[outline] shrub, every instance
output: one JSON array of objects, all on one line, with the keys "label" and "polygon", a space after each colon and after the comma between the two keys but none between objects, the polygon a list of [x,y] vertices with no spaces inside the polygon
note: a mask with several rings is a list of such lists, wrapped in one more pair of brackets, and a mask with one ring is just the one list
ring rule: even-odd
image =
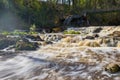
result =
[{"label": "shrub", "polygon": [[37,34],[36,29],[37,31],[36,26],[35,24],[34,24],[32,25],[31,25],[29,34]]}]

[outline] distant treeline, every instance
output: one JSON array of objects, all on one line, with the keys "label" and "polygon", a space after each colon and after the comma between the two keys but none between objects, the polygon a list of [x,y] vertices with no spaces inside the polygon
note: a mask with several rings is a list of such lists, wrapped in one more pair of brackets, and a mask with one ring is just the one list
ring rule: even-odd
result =
[{"label": "distant treeline", "polygon": [[87,11],[88,15],[87,15],[91,25],[120,25],[120,0],[62,0],[62,2],[63,3],[59,4],[58,3],[59,0],[47,0],[47,2],[45,2],[38,0],[0,0],[0,11],[2,11],[2,9],[6,9],[14,11],[17,14],[25,21],[29,24],[34,24],[39,27],[47,27],[62,26],[62,19],[63,19],[69,15],[79,14],[80,15]]}]

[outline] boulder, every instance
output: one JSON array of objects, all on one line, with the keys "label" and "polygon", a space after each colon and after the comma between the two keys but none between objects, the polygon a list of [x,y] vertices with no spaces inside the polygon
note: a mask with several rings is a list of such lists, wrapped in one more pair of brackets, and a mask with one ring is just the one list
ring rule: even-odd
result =
[{"label": "boulder", "polygon": [[114,63],[112,63],[108,64],[105,68],[105,72],[106,71],[110,73],[116,73],[120,71],[120,66],[119,65]]},{"label": "boulder", "polygon": [[95,33],[100,33],[101,29],[102,30],[104,29],[100,27],[101,28],[97,28],[92,32]]}]

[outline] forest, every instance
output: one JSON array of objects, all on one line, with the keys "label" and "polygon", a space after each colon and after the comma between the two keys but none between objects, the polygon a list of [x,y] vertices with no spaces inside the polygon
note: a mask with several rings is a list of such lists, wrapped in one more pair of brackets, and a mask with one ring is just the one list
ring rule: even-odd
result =
[{"label": "forest", "polygon": [[91,26],[96,25],[119,25],[120,23],[120,1],[118,0],[46,0],[48,1],[40,0],[0,0],[0,11],[3,12],[3,10],[10,11],[11,11],[21,17],[25,23],[26,22],[29,25],[35,24],[38,28],[49,27],[56,27],[63,26],[63,21],[67,16],[72,15],[82,15],[85,11],[87,14],[87,16]]}]

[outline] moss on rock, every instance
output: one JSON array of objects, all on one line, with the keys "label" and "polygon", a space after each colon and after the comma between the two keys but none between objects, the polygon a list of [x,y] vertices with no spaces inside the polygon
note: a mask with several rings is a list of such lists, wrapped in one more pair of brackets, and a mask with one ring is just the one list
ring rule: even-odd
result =
[{"label": "moss on rock", "polygon": [[15,49],[18,50],[35,50],[39,47],[37,43],[33,43],[21,41],[18,41],[15,46]]}]

